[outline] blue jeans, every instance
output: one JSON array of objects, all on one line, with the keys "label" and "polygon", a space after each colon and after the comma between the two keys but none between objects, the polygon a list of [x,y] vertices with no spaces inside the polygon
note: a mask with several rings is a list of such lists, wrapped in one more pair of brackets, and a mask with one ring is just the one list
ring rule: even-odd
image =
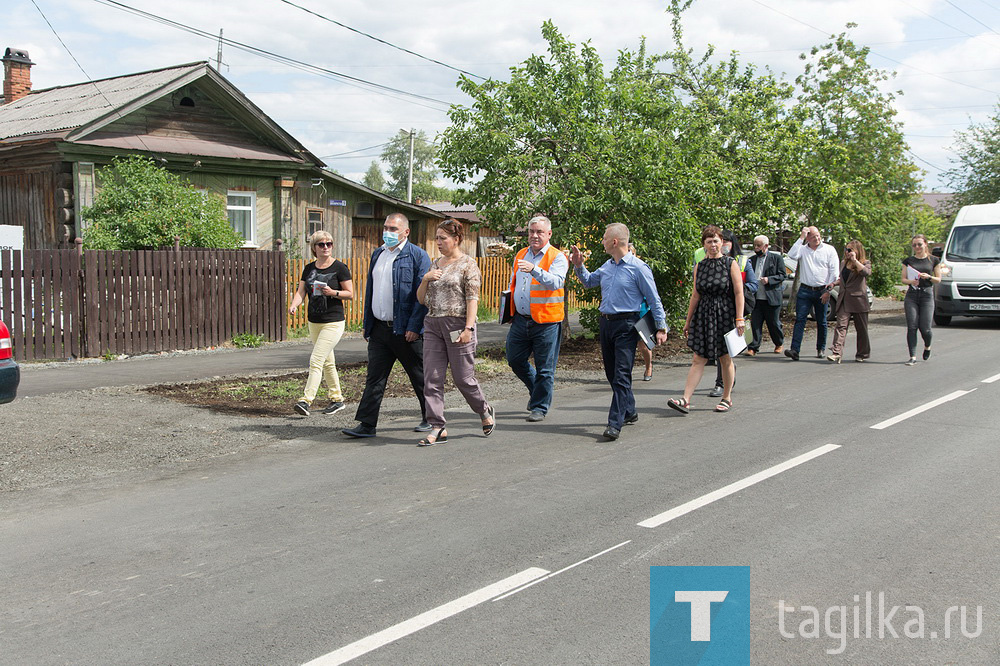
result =
[{"label": "blue jeans", "polygon": [[634,395],[632,389],[632,373],[639,336],[634,326],[638,318],[637,314],[633,317],[617,320],[611,320],[601,317],[599,323],[600,340],[603,364],[607,379],[613,391],[613,395],[608,417],[608,425],[619,430],[623,427],[625,417],[634,414],[636,410]]},{"label": "blue jeans", "polygon": [[[506,342],[506,355],[507,361],[512,370],[528,389],[530,395],[528,409],[546,414],[551,406],[555,373],[559,351],[561,326],[559,322],[540,324],[528,317],[514,315]],[[528,360],[534,354],[534,368]]]},{"label": "blue jeans", "polygon": [[791,345],[793,352],[799,353],[804,334],[808,313],[812,310],[817,323],[817,351],[823,351],[826,346],[828,303],[822,302],[823,290],[813,290],[801,285],[796,296],[796,317]]}]

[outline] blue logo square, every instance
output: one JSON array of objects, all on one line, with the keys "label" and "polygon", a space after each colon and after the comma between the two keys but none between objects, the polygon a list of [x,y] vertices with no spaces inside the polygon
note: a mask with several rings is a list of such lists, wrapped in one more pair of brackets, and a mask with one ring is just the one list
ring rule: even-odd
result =
[{"label": "blue logo square", "polygon": [[650,666],[728,665],[750,663],[750,567],[733,566],[709,567],[651,566],[650,572]]}]

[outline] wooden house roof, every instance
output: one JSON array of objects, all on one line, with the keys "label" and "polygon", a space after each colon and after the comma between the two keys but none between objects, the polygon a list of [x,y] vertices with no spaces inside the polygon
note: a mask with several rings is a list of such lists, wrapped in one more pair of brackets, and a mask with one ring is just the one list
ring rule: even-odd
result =
[{"label": "wooden house roof", "polygon": [[[11,144],[49,139],[100,146],[168,153],[271,160],[290,160],[318,165],[324,164],[267,116],[242,93],[205,62],[196,62],[156,70],[34,91],[12,103],[0,106],[0,143]],[[258,136],[266,139],[266,145],[235,145],[214,141],[209,137],[130,137],[105,133],[101,131],[132,113],[168,96],[187,85],[196,83],[219,106]]]}]

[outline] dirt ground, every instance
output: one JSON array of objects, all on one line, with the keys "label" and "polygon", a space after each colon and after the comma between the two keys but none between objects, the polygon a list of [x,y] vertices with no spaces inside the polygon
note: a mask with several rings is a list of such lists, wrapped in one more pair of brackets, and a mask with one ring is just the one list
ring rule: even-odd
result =
[{"label": "dirt ground", "polygon": [[[304,386],[308,373],[304,371],[284,374],[177,384],[164,384],[147,387],[145,391],[154,395],[169,398],[188,405],[207,408],[220,413],[253,417],[278,417],[288,415],[291,404],[298,398],[289,396],[287,401],[276,400],[274,394],[277,386],[293,384]],[[561,347],[558,368],[562,370],[596,371],[602,370],[600,346],[597,340],[577,337],[566,340]],[[346,403],[358,403],[364,388],[366,363],[337,365],[343,392]],[[509,373],[505,360],[505,353],[502,346],[482,346],[477,352],[477,357],[481,362],[477,372],[482,380],[488,380],[502,373]],[[386,388],[386,398],[413,396],[413,391],[404,372],[392,372]],[[679,336],[671,336],[665,344],[654,349],[654,360],[666,359],[687,351],[686,345]],[[449,377],[444,390],[448,391],[454,388]],[[641,356],[637,353],[635,365],[642,366]],[[316,405],[322,404],[322,399],[318,396]]]},{"label": "dirt ground", "polygon": [[[250,417],[286,417],[307,379],[307,371],[277,375],[257,376],[190,383],[157,385],[144,388],[145,392],[196,407],[205,408],[217,413]],[[598,372],[603,370],[599,340],[577,336],[564,340],[557,365],[560,371]],[[503,345],[482,345],[476,353],[480,364],[477,373],[484,382],[508,373]],[[345,403],[358,403],[364,388],[366,363],[337,365]],[[653,349],[653,361],[674,360],[687,361],[690,352],[682,335],[677,331],[671,333],[666,343]],[[414,395],[404,372],[392,372],[386,390],[385,398],[400,398]],[[883,305],[871,313],[870,319],[887,322],[900,315],[898,303],[887,307]],[[781,314],[786,341],[790,341],[794,320],[794,314],[786,311]],[[294,388],[282,398],[275,396],[280,385]],[[765,327],[762,351],[770,351],[771,343]],[[809,321],[806,332],[815,331],[815,322]],[[636,366],[642,367],[641,355],[636,354]],[[449,392],[453,387],[449,378],[445,388]],[[322,405],[322,398],[317,398],[317,405]]]}]

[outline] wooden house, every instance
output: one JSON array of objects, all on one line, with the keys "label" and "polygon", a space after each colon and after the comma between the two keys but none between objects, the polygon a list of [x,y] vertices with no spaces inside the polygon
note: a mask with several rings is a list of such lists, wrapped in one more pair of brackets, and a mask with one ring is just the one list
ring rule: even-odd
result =
[{"label": "wooden house", "polygon": [[27,52],[8,48],[4,56],[4,89],[0,104],[0,225],[23,226],[26,250],[65,247],[84,230],[80,210],[91,204],[100,188],[98,171],[116,156],[146,155],[189,180],[194,187],[225,196],[231,223],[244,237],[246,247],[273,249],[280,238],[287,252],[309,256],[305,240],[311,232],[324,228],[336,238],[336,256],[366,255],[380,241],[382,220],[390,213],[402,211],[423,234],[445,216],[434,211],[389,197],[324,169],[322,161],[267,116],[205,61],[34,91],[29,80],[32,64]]}]

